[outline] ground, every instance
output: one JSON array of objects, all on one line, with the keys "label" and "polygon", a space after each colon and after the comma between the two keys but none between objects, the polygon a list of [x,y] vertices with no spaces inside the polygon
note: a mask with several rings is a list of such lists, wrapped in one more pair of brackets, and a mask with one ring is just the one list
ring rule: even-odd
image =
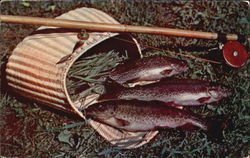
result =
[{"label": "ground", "polygon": [[[226,85],[233,90],[233,94],[228,98],[221,101],[215,105],[206,105],[202,107],[188,109],[197,113],[223,120],[223,124],[222,129],[223,137],[221,141],[214,141],[209,139],[206,133],[199,131],[190,133],[182,131],[178,129],[161,131],[151,142],[139,148],[132,150],[125,150],[114,147],[104,140],[90,127],[84,122],[78,119],[33,102],[20,96],[12,91],[6,84],[4,71],[7,60],[13,50],[20,41],[38,28],[38,26],[17,24],[11,24],[1,23],[0,36],[1,40],[0,47],[1,80],[0,87],[0,118],[1,135],[0,140],[0,156],[7,157],[78,157],[191,157],[246,157],[250,155],[250,147],[249,135],[250,106],[249,89],[250,85],[249,60],[243,68],[230,68],[223,64],[214,64],[185,57],[181,57],[176,55],[169,55],[185,60],[189,64],[190,70],[188,73],[179,76],[179,77],[196,78],[219,83]],[[91,7],[99,9],[107,13],[123,24],[153,26],[176,28],[226,33],[235,33],[245,35],[249,37],[249,3],[241,1],[193,2],[182,1],[180,2],[133,2],[113,1],[109,2],[101,1],[65,1],[60,2],[58,1],[36,2],[17,2],[12,1],[1,2],[1,14],[22,15],[45,17],[55,17],[70,10],[81,7]],[[212,40],[202,40],[177,37],[169,37],[156,35],[132,34],[142,46],[144,54],[148,55],[160,53],[167,54],[172,51],[190,55],[200,56],[208,53],[208,48],[217,46],[218,41]],[[160,51],[147,47],[147,45],[160,48]]]}]

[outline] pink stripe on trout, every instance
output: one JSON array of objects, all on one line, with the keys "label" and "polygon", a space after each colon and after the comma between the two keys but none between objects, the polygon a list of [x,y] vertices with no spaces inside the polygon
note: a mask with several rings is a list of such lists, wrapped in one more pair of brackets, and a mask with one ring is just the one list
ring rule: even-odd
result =
[{"label": "pink stripe on trout", "polygon": [[163,56],[149,56],[151,57],[147,57],[140,59],[134,60],[130,60],[118,66],[114,71],[110,73],[109,78],[110,78],[120,84],[131,83],[133,83],[141,81],[157,81],[163,78],[168,77],[184,72],[188,70],[186,63],[180,60]]},{"label": "pink stripe on trout", "polygon": [[189,129],[198,128],[202,129],[206,131],[210,129],[211,124],[206,120],[195,114],[182,110],[169,106],[165,106],[164,103],[155,101],[148,102],[144,101],[132,100],[133,101],[127,100],[118,100],[114,101],[108,101],[94,104],[88,107],[85,111],[86,117],[111,126],[120,129],[133,132],[145,131],[149,131],[164,128],[174,128],[183,127],[184,129],[188,127]]},{"label": "pink stripe on trout", "polygon": [[105,90],[104,94],[100,96],[99,101],[110,100],[116,100],[120,99],[129,100],[134,100],[132,99],[148,101],[156,100],[164,102],[168,105],[175,106],[195,106],[202,105],[206,103],[210,103],[218,101],[223,98],[228,96],[231,94],[231,90],[221,85],[204,81],[192,79],[188,79],[168,78],[156,83],[141,86],[137,86],[130,88],[122,86],[112,80],[108,79],[105,84]]}]

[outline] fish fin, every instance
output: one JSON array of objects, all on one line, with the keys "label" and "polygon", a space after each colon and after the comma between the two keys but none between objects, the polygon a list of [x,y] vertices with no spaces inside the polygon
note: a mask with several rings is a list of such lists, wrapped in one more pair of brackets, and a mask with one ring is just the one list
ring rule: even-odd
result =
[{"label": "fish fin", "polygon": [[125,84],[131,83],[135,83],[140,81],[140,78],[138,77],[133,79],[132,79],[125,82]]},{"label": "fish fin", "polygon": [[201,97],[203,98],[199,98],[197,101],[202,104],[206,103],[211,97]]},{"label": "fish fin", "polygon": [[183,106],[177,105],[174,107],[178,109],[183,109]]},{"label": "fish fin", "polygon": [[175,105],[173,101],[169,102],[165,102],[165,105],[168,106],[174,106]]},{"label": "fish fin", "polygon": [[98,99],[99,101],[110,100],[117,99],[117,94],[120,90],[126,88],[124,87],[110,78],[108,76],[104,83],[104,87],[105,91]]},{"label": "fish fin", "polygon": [[179,109],[183,109],[183,106],[179,104],[177,104],[173,101],[169,102],[165,102],[166,107],[167,106],[171,106]]},{"label": "fish fin", "polygon": [[122,126],[126,126],[130,125],[130,122],[123,119],[115,118],[115,120],[118,125],[124,127]]},{"label": "fish fin", "polygon": [[172,70],[164,70],[159,73],[164,76],[171,74]]},{"label": "fish fin", "polygon": [[231,124],[233,123],[231,122],[230,124],[231,119],[232,121],[231,117],[228,117],[231,115],[218,115],[220,116],[210,117],[212,118],[207,118],[208,122],[208,128],[206,132],[208,136],[208,140],[209,139],[215,142],[219,142],[218,143],[222,141],[223,137],[223,130]]},{"label": "fish fin", "polygon": [[198,127],[196,127],[191,124],[186,124],[180,127],[182,128],[182,129],[188,132],[193,132],[198,129],[196,128]]},{"label": "fish fin", "polygon": [[160,130],[163,129],[161,130],[170,129],[172,128],[168,126],[155,126],[154,129],[156,130]]}]

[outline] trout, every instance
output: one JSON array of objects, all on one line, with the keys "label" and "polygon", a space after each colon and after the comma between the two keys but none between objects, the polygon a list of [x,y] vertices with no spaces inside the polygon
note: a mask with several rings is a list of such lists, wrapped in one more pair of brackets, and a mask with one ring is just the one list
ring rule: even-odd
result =
[{"label": "trout", "polygon": [[138,132],[155,130],[165,128],[178,128],[180,127],[184,129],[190,129],[199,128],[203,130],[207,131],[211,124],[206,120],[202,118],[198,115],[179,109],[169,106],[165,106],[164,103],[157,101],[148,101],[150,102],[135,100],[116,100],[114,101],[107,101],[99,103],[94,104],[88,107],[85,111],[86,118],[90,118],[101,123],[120,129],[133,132]]},{"label": "trout", "polygon": [[133,100],[133,99],[146,101],[150,101],[155,100],[165,102],[165,104],[172,106],[196,106],[208,103],[212,103],[218,101],[223,98],[228,96],[232,93],[229,89],[224,86],[217,84],[213,83],[209,83],[205,81],[193,79],[185,79],[171,78],[167,78],[159,82],[141,86],[129,87],[124,87],[110,79],[107,79],[104,85],[105,87],[105,92],[99,98],[100,101],[111,100],[116,100],[120,99],[127,100]]},{"label": "trout", "polygon": [[152,57],[147,57],[140,59],[135,60],[131,60],[122,64],[118,65],[118,66],[115,70],[110,73],[109,78],[113,79],[114,80],[120,84],[133,83],[141,81],[156,81],[161,79],[165,77],[169,77],[186,71],[188,70],[187,64],[184,62],[180,60],[163,56],[150,56]]}]

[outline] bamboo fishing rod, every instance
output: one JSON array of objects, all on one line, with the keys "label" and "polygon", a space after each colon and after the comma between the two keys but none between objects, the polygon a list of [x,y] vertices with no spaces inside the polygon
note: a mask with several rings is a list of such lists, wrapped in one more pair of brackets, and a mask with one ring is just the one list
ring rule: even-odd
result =
[{"label": "bamboo fishing rod", "polygon": [[195,31],[180,29],[167,28],[159,27],[133,26],[135,25],[112,24],[104,23],[89,22],[81,21],[70,20],[60,19],[46,18],[36,17],[22,16],[4,15],[0,15],[0,22],[18,23],[23,24],[29,24],[46,26],[50,26],[66,28],[77,29],[83,29],[91,31],[103,31],[107,32],[140,33],[152,34],[165,35],[175,36],[186,37],[194,38],[207,39],[228,40],[237,40],[239,41],[244,40],[244,37],[240,35],[234,34],[222,34],[210,32]]},{"label": "bamboo fishing rod", "polygon": [[[51,26],[65,28],[84,30],[102,32],[108,32],[131,33],[141,33],[152,34],[165,35],[185,37],[193,38],[208,39],[216,40],[227,41],[223,46],[221,55],[222,55],[228,65],[232,67],[241,67],[246,64],[248,57],[247,51],[243,45],[237,41],[244,42],[246,37],[240,35],[234,34],[222,34],[210,32],[194,31],[189,30],[168,28],[158,27],[152,27],[140,26],[117,24],[102,23],[79,21],[62,19],[44,18],[38,17],[20,16],[4,15],[0,15],[0,22],[18,23],[23,24],[27,24],[47,26]],[[206,61],[212,62],[211,60],[199,58],[201,60]],[[185,55],[185,56],[199,59],[198,58],[190,55]],[[214,61],[213,63],[220,63]]]}]

